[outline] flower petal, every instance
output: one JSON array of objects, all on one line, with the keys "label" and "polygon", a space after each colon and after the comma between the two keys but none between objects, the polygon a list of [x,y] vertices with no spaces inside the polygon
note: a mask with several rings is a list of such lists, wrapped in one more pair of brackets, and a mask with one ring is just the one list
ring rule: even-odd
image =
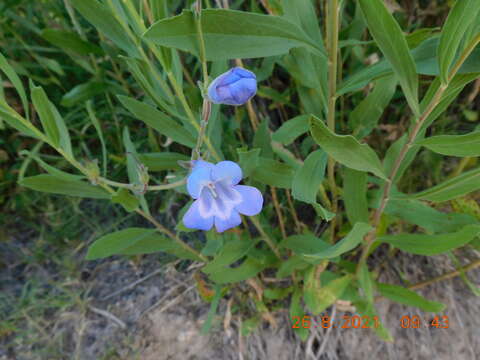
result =
[{"label": "flower petal", "polygon": [[222,161],[217,163],[213,169],[211,174],[212,180],[216,181],[221,180],[229,180],[228,183],[232,185],[236,185],[241,181],[242,177],[242,171],[240,167],[234,162],[230,161]]},{"label": "flower petal", "polygon": [[214,220],[214,216],[204,218],[199,210],[199,200],[193,202],[193,203],[185,214],[183,218],[183,222],[185,227],[193,229],[205,230],[206,231],[211,229],[213,225]]},{"label": "flower petal", "polygon": [[233,99],[228,103],[225,101],[226,104],[231,105],[240,105],[244,104],[257,93],[257,83],[255,79],[247,79],[243,79],[229,86],[229,90]]},{"label": "flower petal", "polygon": [[235,209],[242,214],[249,216],[253,216],[258,214],[262,210],[263,202],[263,197],[261,193],[258,189],[254,187],[241,185],[236,185],[238,186],[234,186],[234,189],[239,192],[242,197],[242,202],[234,207]]},{"label": "flower petal", "polygon": [[194,160],[192,161],[193,165],[192,172],[201,168],[205,168],[204,167],[212,169],[215,165],[209,162],[200,159],[198,160]]},{"label": "flower petal", "polygon": [[241,224],[241,218],[238,212],[234,210],[232,210],[229,218],[223,219],[219,217],[215,216],[215,225],[217,232],[221,233],[222,232],[229,229],[237,226]]},{"label": "flower petal", "polygon": [[205,184],[206,183],[211,181],[211,177],[212,169],[207,166],[202,166],[193,170],[191,174],[187,177],[187,189],[192,198],[197,199],[200,195],[202,189]]}]

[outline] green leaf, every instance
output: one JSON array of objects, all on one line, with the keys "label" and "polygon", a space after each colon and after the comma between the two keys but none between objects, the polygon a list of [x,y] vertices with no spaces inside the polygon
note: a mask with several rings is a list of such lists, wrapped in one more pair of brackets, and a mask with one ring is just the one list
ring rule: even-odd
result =
[{"label": "green leaf", "polygon": [[[337,95],[342,95],[362,88],[372,81],[392,74],[392,67],[386,60],[383,60],[373,65],[363,68],[345,79],[339,86],[337,91]],[[436,55],[439,41],[438,37],[433,37],[426,40],[418,47],[411,51],[413,57],[416,64],[417,73],[423,75],[437,76],[439,74],[438,63],[436,59]],[[471,74],[478,78],[476,74],[480,72],[480,48],[477,47],[466,60],[457,73],[461,75]]]},{"label": "green leaf", "polygon": [[354,170],[349,168],[345,168],[343,179],[343,199],[348,220],[352,225],[358,222],[369,223],[369,212],[367,198],[367,173]]},{"label": "green leaf", "polygon": [[437,255],[462,246],[473,240],[480,232],[480,225],[467,225],[462,230],[452,233],[436,235],[410,234],[391,235],[379,237],[378,241],[388,243],[395,247],[407,252],[420,255]]},{"label": "green leaf", "polygon": [[309,130],[309,126],[310,115],[300,115],[289,120],[283,123],[279,129],[275,131],[272,135],[272,140],[278,142],[282,144],[287,145],[291,144],[295,139],[305,133]]},{"label": "green leaf", "polygon": [[467,214],[451,213],[445,213],[437,210],[418,200],[402,199],[391,199],[388,203],[385,209],[386,214],[397,217],[409,223],[419,226],[429,233],[438,233],[453,232],[462,228],[466,225],[475,223],[478,221],[472,216]]},{"label": "green leaf", "polygon": [[[293,294],[291,298],[290,307],[289,309],[290,319],[294,319],[297,317],[301,319],[305,316],[305,312],[301,304],[302,293],[303,293],[301,289],[296,289]],[[308,329],[301,326],[297,327],[293,327],[293,331],[300,337],[302,341],[306,341],[308,337],[309,333]]]},{"label": "green leaf", "polygon": [[20,185],[37,191],[70,196],[101,199],[110,199],[110,194],[101,188],[82,181],[68,180],[64,178],[58,177],[51,175],[44,174],[25,178],[19,182]]},{"label": "green leaf", "polygon": [[235,283],[246,280],[256,275],[267,266],[258,262],[252,259],[246,259],[240,266],[233,268],[223,268],[223,269],[209,274],[209,278],[213,281],[219,284]]},{"label": "green leaf", "polygon": [[300,270],[304,269],[309,266],[310,266],[311,262],[307,262],[302,256],[292,255],[294,256],[290,256],[287,260],[282,261],[278,270],[276,274],[276,278],[281,279],[282,279],[289,276],[296,270]]},{"label": "green leaf", "polygon": [[138,58],[140,57],[138,47],[130,37],[111,11],[103,4],[95,0],[71,0],[72,4],[79,13],[83,16],[96,28],[98,32],[104,35],[115,43],[118,47],[127,52],[130,56]]},{"label": "green leaf", "polygon": [[321,150],[316,150],[308,155],[303,165],[296,170],[292,185],[292,195],[295,199],[313,205],[320,216],[328,221],[332,219],[335,215],[322,207],[316,200],[318,190],[324,179],[325,172],[328,158],[327,154]]},{"label": "green leaf", "polygon": [[170,138],[174,141],[189,147],[193,148],[196,142],[194,137],[188,130],[165,114],[152,106],[129,97],[123,96],[118,96],[118,98],[125,107],[140,120],[160,133]]},{"label": "green leaf", "polygon": [[315,8],[311,0],[281,0],[283,12],[285,18],[301,27],[309,37],[317,43],[324,50],[323,40],[318,19],[316,15]]},{"label": "green leaf", "polygon": [[[358,301],[354,303],[358,313],[362,316],[366,316],[370,319],[374,319],[375,317],[379,318],[378,314],[373,304],[366,301]],[[384,327],[383,322],[379,320],[379,326],[372,328],[377,335],[378,336],[385,341],[389,342],[393,342],[394,340],[388,329]]]},{"label": "green leaf", "polygon": [[465,135],[443,135],[430,137],[417,142],[416,144],[424,146],[430,150],[443,155],[463,157],[471,157],[480,156],[480,131],[476,131]]},{"label": "green leaf", "polygon": [[44,161],[37,155],[33,152],[27,150],[23,150],[19,153],[22,155],[26,155],[30,157],[36,161],[40,167],[53,176],[58,178],[62,178],[68,180],[72,180],[77,181],[85,179],[85,176],[81,175],[77,175],[68,173],[48,164]]},{"label": "green leaf", "polygon": [[355,247],[362,242],[364,236],[371,230],[371,225],[364,223],[356,223],[350,231],[347,236],[335,244],[326,249],[313,254],[308,254],[308,257],[316,259],[329,259],[334,258],[343,254],[351,250]]},{"label": "green leaf", "polygon": [[260,157],[259,160],[258,167],[253,171],[252,176],[253,179],[262,183],[280,188],[291,188],[294,173],[294,169],[288,165],[271,159]]},{"label": "green leaf", "polygon": [[205,335],[209,332],[213,324],[213,322],[220,300],[222,297],[222,289],[219,285],[215,285],[215,294],[212,300],[209,311],[208,312],[207,318],[201,329],[201,334]]},{"label": "green leaf", "polygon": [[308,203],[316,203],[316,198],[319,187],[324,178],[328,157],[326,153],[321,150],[316,150],[308,155],[303,165],[296,171],[292,185],[292,194],[295,199]]},{"label": "green leaf", "polygon": [[249,150],[237,149],[237,153],[239,157],[239,164],[242,170],[244,177],[249,177],[255,170],[258,166],[259,162],[259,156],[262,149],[253,149]]},{"label": "green leaf", "polygon": [[354,130],[355,137],[360,139],[370,134],[373,129],[375,129],[381,116],[393,97],[397,86],[397,80],[392,74],[381,78],[376,81],[374,89],[353,109],[349,116],[349,122]]},{"label": "green leaf", "polygon": [[59,140],[60,134],[56,124],[55,115],[52,111],[52,105],[49,101],[44,91],[41,87],[32,87],[31,92],[32,99],[33,103],[41,121],[44,130],[48,138],[50,139],[54,146],[59,146]]},{"label": "green leaf", "polygon": [[4,56],[0,52],[0,70],[2,70],[10,81],[16,90],[21,100],[27,119],[29,118],[29,105],[25,90],[23,85],[15,70],[13,68],[8,62]]},{"label": "green leaf", "polygon": [[126,189],[125,188],[121,188],[115,193],[117,194],[112,195],[112,201],[113,203],[117,203],[123,206],[126,211],[131,212],[137,209],[139,205],[139,200]]},{"label": "green leaf", "polygon": [[371,274],[368,269],[368,265],[364,263],[360,268],[359,275],[358,273],[358,278],[360,286],[363,290],[365,297],[369,303],[373,303],[374,299],[374,283],[372,279]]},{"label": "green leaf", "polygon": [[228,266],[245,256],[255,243],[252,239],[239,238],[232,241],[227,242],[220,251],[218,255],[210,262],[202,268],[202,271],[208,274],[216,272],[221,272],[226,269],[228,269]]},{"label": "green leaf", "polygon": [[103,236],[95,241],[89,248],[86,257],[87,260],[91,260],[108,257],[114,255],[119,254],[142,239],[152,235],[155,233],[155,229],[135,228],[128,228]]},{"label": "green leaf", "polygon": [[103,172],[103,176],[106,176],[107,170],[107,150],[105,141],[100,123],[94,112],[92,101],[88,101],[86,104],[86,108],[90,119],[92,123],[94,126],[99,138],[101,144],[102,150],[102,158]]},{"label": "green leaf", "polygon": [[54,146],[59,147],[66,151],[70,155],[72,155],[72,151],[70,137],[66,126],[62,117],[55,106],[49,100],[43,88],[34,86],[32,85],[31,95],[33,103],[41,120],[42,126],[48,137],[52,142]]},{"label": "green leaf", "polygon": [[440,74],[443,84],[448,82],[449,71],[460,47],[462,39],[471,23],[476,19],[478,20],[478,15],[480,11],[480,2],[477,0],[457,0],[451,10],[443,27],[440,39],[437,56],[440,70]]},{"label": "green leaf", "polygon": [[41,33],[42,37],[49,42],[65,51],[70,51],[80,55],[87,55],[91,54],[98,55],[103,55],[103,50],[96,45],[84,40],[76,33],[64,30],[58,29],[44,29]]},{"label": "green leaf", "polygon": [[[312,40],[296,25],[281,17],[232,10],[218,9],[202,10],[201,21],[206,50],[206,60],[223,60],[239,58],[252,58],[272,56],[288,53],[289,50],[295,47],[305,46],[321,56],[325,56],[321,48]],[[195,25],[193,11],[185,10],[181,15],[161,20],[152,25],[143,36],[159,45],[170,47],[190,52],[199,55],[198,37]]]},{"label": "green leaf", "polygon": [[0,96],[0,118],[4,121],[10,126],[14,128],[23,134],[43,141],[47,141],[46,136],[42,133],[34,126],[27,120],[22,117],[5,102],[4,98]]},{"label": "green leaf", "polygon": [[388,10],[382,0],[359,0],[359,2],[370,32],[372,36],[378,45],[385,57],[391,65],[395,74],[396,74],[404,93],[408,103],[416,116],[420,114],[418,99],[418,78],[415,63],[410,52],[406,39],[400,27]]},{"label": "green leaf", "polygon": [[190,159],[188,156],[182,154],[171,152],[163,152],[159,153],[148,153],[138,154],[140,161],[151,171],[177,170],[182,169],[178,162],[179,161],[186,161]]},{"label": "green leaf", "polygon": [[255,148],[261,149],[260,155],[265,158],[273,158],[273,152],[271,144],[271,138],[270,131],[268,127],[269,119],[265,118],[258,127],[255,132],[253,140],[252,147]]},{"label": "green leaf", "polygon": [[82,84],[77,85],[70,90],[63,96],[61,101],[61,105],[67,107],[71,107],[81,102],[89,100],[95,96],[100,94],[104,94],[108,88],[108,84],[104,82],[94,81],[89,81]]},{"label": "green leaf", "polygon": [[381,295],[391,300],[405,305],[410,306],[416,307],[424,311],[437,313],[442,311],[447,307],[443,304],[438,302],[428,300],[413,291],[403,287],[395,285],[383,283],[377,283],[377,287]]},{"label": "green leaf", "polygon": [[128,255],[147,254],[157,252],[163,252],[170,253],[178,257],[195,260],[199,260],[197,257],[183,249],[179,244],[170,239],[168,239],[161,235],[156,233],[155,229],[137,228],[128,228],[101,237],[94,242],[89,248],[86,257],[87,260],[91,260],[108,257],[114,255]]},{"label": "green leaf", "polygon": [[305,302],[313,315],[318,315],[334,303],[337,299],[341,298],[343,293],[352,280],[352,275],[347,275],[329,282],[325,286],[320,286],[315,278],[315,268],[312,267],[312,271],[308,272],[305,280],[304,293]]},{"label": "green leaf", "polygon": [[291,250],[298,254],[304,255],[308,255],[315,254],[330,248],[330,244],[322,240],[311,234],[306,234],[302,235],[294,235],[290,236],[283,240],[279,243],[279,247],[286,248]]},{"label": "green leaf", "polygon": [[337,135],[329,130],[323,122],[313,115],[310,122],[310,128],[313,138],[320,146],[327,153],[338,162],[350,168],[360,171],[369,171],[383,179],[386,179],[382,165],[376,153],[366,144],[360,144],[352,135]]},{"label": "green leaf", "polygon": [[408,196],[413,199],[427,200],[434,202],[442,202],[454,199],[480,189],[480,168],[478,168],[464,173],[431,188],[416,194]]},{"label": "green leaf", "polygon": [[149,235],[141,238],[137,241],[119,252],[118,255],[131,255],[148,254],[162,252],[170,254],[177,258],[198,261],[204,261],[192,253],[186,250],[178,243],[157,233],[153,233]]}]

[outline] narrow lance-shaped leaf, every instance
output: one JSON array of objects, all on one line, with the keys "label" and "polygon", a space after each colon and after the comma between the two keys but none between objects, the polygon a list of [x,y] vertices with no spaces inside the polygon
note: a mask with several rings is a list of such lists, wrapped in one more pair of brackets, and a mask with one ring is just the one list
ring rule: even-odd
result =
[{"label": "narrow lance-shaped leaf", "polygon": [[279,142],[285,145],[288,145],[293,142],[296,138],[305,133],[309,130],[309,125],[310,115],[300,115],[289,120],[282,124],[280,128],[275,131],[272,135],[272,140]]},{"label": "narrow lance-shaped leaf", "polygon": [[23,84],[17,74],[13,68],[8,62],[6,58],[0,53],[0,70],[2,70],[15,88],[19,95],[26,115],[27,120],[29,117],[29,110],[28,101]]},{"label": "narrow lance-shaped leaf", "polygon": [[358,222],[368,223],[369,219],[367,196],[367,173],[358,171],[348,168],[346,168],[344,172],[343,194],[343,198],[346,210],[346,214],[348,219],[352,225]]},{"label": "narrow lance-shaped leaf", "polygon": [[55,106],[53,104],[48,98],[43,88],[34,86],[31,82],[31,89],[32,100],[40,118],[43,128],[45,131],[47,136],[54,146],[62,148],[67,154],[72,155],[71,140],[66,126],[62,117]]},{"label": "narrow lance-shaped leaf", "polygon": [[368,171],[373,173],[381,178],[386,179],[382,165],[376,153],[366,144],[360,144],[353,136],[347,135],[338,135],[334,133],[320,120],[313,115],[310,122],[310,127],[311,133],[314,139],[320,146],[327,153],[338,162],[346,166],[359,171]]},{"label": "narrow lance-shaped leaf", "polygon": [[95,241],[89,248],[86,257],[87,260],[91,260],[108,257],[114,255],[128,255],[147,254],[157,252],[163,252],[170,253],[181,258],[196,260],[200,260],[199,258],[183,249],[179,244],[157,233],[154,229],[140,228],[128,228],[116,232],[105,235]]},{"label": "narrow lance-shaped leaf", "polygon": [[310,311],[315,315],[319,314],[333,304],[336,300],[340,298],[347,287],[350,283],[352,279],[352,275],[346,275],[342,277],[329,282],[325,285],[321,287],[311,286],[315,284],[311,280],[307,278],[305,285],[304,291],[305,295],[304,295],[307,301],[307,295],[310,299],[309,304]]},{"label": "narrow lance-shaped leaf", "polygon": [[160,133],[169,137],[174,141],[192,148],[195,146],[195,139],[188,130],[165,114],[150,105],[125,96],[118,96],[118,98],[125,107],[140,120],[156,130]]},{"label": "narrow lance-shaped leaf", "polygon": [[310,258],[319,259],[328,259],[336,257],[341,255],[355,248],[358,244],[362,242],[364,236],[371,230],[371,225],[364,223],[356,223],[352,229],[347,236],[335,244],[326,249],[321,251],[314,254],[310,254],[306,255]]},{"label": "narrow lance-shaped leaf", "polygon": [[369,273],[368,265],[364,263],[363,263],[360,268],[359,275],[358,273],[359,279],[359,283],[361,287],[363,290],[364,295],[368,302],[373,304],[374,298],[374,283],[371,276],[372,276],[370,272]]},{"label": "narrow lance-shaped leaf", "polygon": [[451,200],[480,189],[480,167],[462,174],[433,187],[416,194],[411,195],[408,197],[415,199],[426,200],[434,202],[441,202]]},{"label": "narrow lance-shaped leaf", "polygon": [[320,216],[328,221],[332,219],[335,215],[322,207],[316,200],[318,190],[324,179],[328,157],[326,153],[320,149],[309,154],[302,166],[297,169],[292,184],[292,195],[295,199],[312,205]]},{"label": "narrow lance-shaped leaf", "polygon": [[[282,17],[265,15],[232,10],[218,9],[202,10],[201,24],[205,43],[207,60],[220,60],[240,58],[251,58],[264,57],[284,54],[294,47],[305,46],[321,56],[325,56],[321,48],[296,25]],[[191,52],[198,55],[198,37],[195,25],[193,11],[185,10],[181,15],[161,20],[152,25],[144,35],[145,38],[151,40],[155,43],[164,46]]]},{"label": "narrow lance-shaped leaf", "polygon": [[370,32],[384,55],[391,65],[394,71],[397,76],[408,103],[416,116],[420,114],[418,99],[418,77],[416,71],[416,65],[410,53],[408,45],[404,35],[400,27],[392,15],[390,14],[382,0],[359,0],[359,2]]},{"label": "narrow lance-shaped leaf", "polygon": [[376,81],[373,91],[368,94],[352,111],[349,116],[349,122],[354,130],[354,136],[359,139],[363,138],[369,134],[377,125],[380,118],[393,97],[397,86],[397,81],[393,74],[381,78]]},{"label": "narrow lance-shaped leaf", "polygon": [[480,156],[480,131],[476,131],[471,133],[463,135],[442,135],[430,137],[417,142],[417,144],[424,146],[430,150],[440,154],[449,156],[468,157]]},{"label": "narrow lance-shaped leaf", "polygon": [[139,57],[139,53],[137,45],[133,41],[111,11],[103,4],[95,0],[70,0],[75,9],[81,13],[97,30],[99,32],[103,34],[111,40],[119,47],[128,53],[131,57]]},{"label": "narrow lance-shaped leaf", "polygon": [[103,199],[110,199],[110,194],[101,188],[83,181],[70,180],[63,177],[59,177],[51,175],[44,174],[25,178],[18,184],[37,191],[79,197]]},{"label": "narrow lance-shaped leaf", "polygon": [[450,12],[441,33],[437,57],[440,70],[440,75],[443,83],[447,83],[450,68],[457,54],[457,52],[461,44],[462,39],[473,20],[477,19],[480,11],[480,1],[476,0],[457,0]]},{"label": "narrow lance-shaped leaf", "polygon": [[468,225],[458,232],[435,235],[411,234],[406,234],[383,236],[378,238],[379,241],[388,243],[404,251],[415,254],[422,255],[437,255],[462,246],[473,240],[480,232],[480,225]]},{"label": "narrow lance-shaped leaf", "polygon": [[258,161],[258,167],[253,171],[252,176],[253,179],[260,182],[268,185],[277,187],[282,188],[291,188],[291,186],[294,174],[294,169],[290,166],[286,164],[270,159],[260,157]]},{"label": "narrow lance-shaped leaf", "polygon": [[445,309],[445,305],[438,302],[428,300],[413,291],[400,286],[389,284],[381,283],[377,283],[377,287],[381,295],[389,299],[405,305],[416,307],[424,311],[437,313],[442,311]]}]

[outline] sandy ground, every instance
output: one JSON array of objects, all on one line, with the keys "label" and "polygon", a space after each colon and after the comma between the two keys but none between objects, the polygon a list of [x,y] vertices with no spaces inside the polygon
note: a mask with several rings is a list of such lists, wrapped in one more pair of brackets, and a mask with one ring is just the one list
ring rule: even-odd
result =
[{"label": "sandy ground", "polygon": [[[80,287],[85,300],[82,304],[51,314],[49,325],[45,328],[48,334],[37,334],[48,337],[32,346],[25,343],[0,343],[0,360],[70,359],[87,360],[107,359],[178,360],[279,359],[440,359],[472,360],[480,358],[480,298],[474,296],[464,283],[458,278],[434,284],[419,291],[428,298],[446,303],[449,329],[402,329],[399,320],[406,315],[417,315],[423,319],[429,319],[433,315],[387,301],[378,301],[378,310],[395,339],[395,343],[384,343],[370,329],[312,329],[308,340],[304,344],[293,334],[287,313],[276,313],[279,326],[273,330],[267,323],[248,337],[238,337],[239,319],[234,316],[226,332],[222,327],[227,303],[221,303],[213,332],[202,336],[200,329],[206,318],[209,307],[198,295],[192,276],[194,269],[177,271],[173,264],[158,267],[158,257],[150,255],[136,263],[120,258],[84,263]],[[427,258],[402,254],[382,274],[382,281],[398,281],[397,271],[401,271],[414,283],[452,270],[447,256]],[[45,346],[51,341],[62,350],[58,358],[38,353],[39,346]],[[469,278],[479,286],[480,270],[469,272]],[[339,318],[344,314],[337,309],[330,308],[329,312]],[[1,280],[9,275],[3,271]]]}]

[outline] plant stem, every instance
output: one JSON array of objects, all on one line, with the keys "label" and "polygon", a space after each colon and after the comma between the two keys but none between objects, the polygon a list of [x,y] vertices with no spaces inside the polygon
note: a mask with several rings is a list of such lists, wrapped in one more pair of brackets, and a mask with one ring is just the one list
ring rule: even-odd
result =
[{"label": "plant stem", "polygon": [[185,178],[178,181],[168,184],[156,185],[152,186],[148,186],[148,191],[154,191],[165,190],[175,188],[184,185],[186,182],[186,178]]},{"label": "plant stem", "polygon": [[264,231],[262,226],[257,218],[258,217],[253,216],[248,218],[250,219],[250,220],[254,225],[263,238],[264,240],[272,250],[276,256],[280,259],[281,259],[281,255],[278,249],[275,245],[273,241],[265,231]]},{"label": "plant stem", "polygon": [[[328,0],[327,19],[328,62],[328,84],[329,92],[327,116],[327,124],[329,129],[333,132],[335,132],[335,111],[337,95],[336,94],[337,81],[338,63],[338,46],[339,24],[339,11],[338,0]],[[337,213],[338,203],[338,193],[335,178],[335,161],[332,157],[328,157],[328,178],[332,199],[332,205],[330,210],[334,213]],[[336,217],[332,219],[330,239],[334,243],[335,235]]]},{"label": "plant stem", "polygon": [[197,257],[206,262],[208,262],[207,258],[196,250],[194,249],[184,242],[175,234],[166,228],[152,217],[152,216],[147,214],[141,210],[137,208],[136,212],[152,223],[156,227],[158,231],[168,236],[179,244],[183,248],[187,251],[193,254]]},{"label": "plant stem", "polygon": [[372,226],[374,227],[366,236],[364,240],[365,244],[357,268],[357,274],[361,266],[366,262],[371,247],[376,238],[376,232],[383,213],[389,200],[391,190],[398,172],[408,152],[416,140],[417,135],[422,129],[425,122],[433,111],[438,105],[442,99],[444,93],[462,65],[474,49],[480,42],[480,34],[478,34],[465,49],[462,54],[453,67],[450,73],[446,84],[441,84],[431,100],[423,112],[420,116],[413,129],[410,133],[407,141],[403,146],[394,164],[386,182],[380,204],[374,215]]},{"label": "plant stem", "polygon": [[480,267],[480,258],[468,264],[451,272],[443,274],[433,278],[408,286],[409,290],[414,290],[419,289],[437,282],[453,278],[457,276],[461,275],[461,273],[469,271]]},{"label": "plant stem", "polygon": [[285,239],[287,236],[285,228],[285,224],[283,216],[277,196],[276,188],[272,186],[271,187],[272,200],[279,222],[280,229],[282,234],[282,238]]}]

